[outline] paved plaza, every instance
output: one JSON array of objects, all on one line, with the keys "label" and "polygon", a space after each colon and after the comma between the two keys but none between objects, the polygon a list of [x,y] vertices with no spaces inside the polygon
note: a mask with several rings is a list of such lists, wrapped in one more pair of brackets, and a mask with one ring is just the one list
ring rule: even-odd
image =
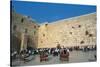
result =
[{"label": "paved plaza", "polygon": [[37,65],[51,64],[57,64],[64,63],[68,64],[66,63],[72,63],[83,62],[87,62],[96,61],[96,58],[93,56],[96,55],[96,51],[89,51],[85,52],[81,51],[72,51],[71,53],[70,51],[69,61],[61,61],[59,58],[59,56],[55,56],[51,55],[48,56],[48,61],[44,61],[40,62],[40,58],[39,55],[38,55],[33,56],[35,55],[31,56],[34,58],[32,60],[24,63],[24,61],[20,61],[18,58],[16,61],[12,61],[12,65],[15,66],[24,66]]}]

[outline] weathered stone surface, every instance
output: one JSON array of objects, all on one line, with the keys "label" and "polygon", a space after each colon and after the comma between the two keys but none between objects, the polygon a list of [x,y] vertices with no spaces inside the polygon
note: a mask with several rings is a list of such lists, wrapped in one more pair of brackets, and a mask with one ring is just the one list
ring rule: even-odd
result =
[{"label": "weathered stone surface", "polygon": [[[30,46],[34,48],[35,47],[35,48],[51,48],[51,47],[56,47],[59,44],[61,45],[62,48],[64,46],[64,47],[69,47],[70,46],[71,47],[71,46],[85,46],[85,45],[96,45],[96,13],[87,14],[88,15],[78,16],[78,17],[69,18],[69,19],[62,19],[62,20],[58,20],[59,21],[51,22],[51,23],[45,23],[45,24],[42,24],[40,25],[36,23],[36,21],[34,21],[30,17],[27,17],[20,14],[17,14],[18,13],[12,12],[11,18],[12,17],[12,20],[11,20],[12,22],[11,22],[11,30],[12,32],[11,33],[15,37],[16,37],[11,39],[13,41],[12,39],[15,39],[16,41],[14,41],[15,43],[14,43],[13,44],[11,43],[11,45],[13,45],[14,46],[14,44],[16,45],[15,43],[17,43],[17,41],[19,41],[18,44],[20,43],[20,46],[19,47],[20,47],[20,50],[26,49],[27,48],[27,46]],[[20,40],[17,40],[15,38],[16,38]],[[15,47],[12,47],[12,48],[15,48]]]},{"label": "weathered stone surface", "polygon": [[[39,36],[38,41],[38,48],[43,48],[47,47],[48,48],[52,47],[56,47],[58,43],[62,46],[66,47],[71,46],[79,46],[92,45],[96,45],[96,13],[92,13],[92,14],[83,15],[83,16],[74,17],[69,19],[65,19],[50,23],[46,24],[42,24],[39,28],[39,31],[38,38]],[[85,32],[88,31],[88,34]]]},{"label": "weathered stone surface", "polygon": [[[26,49],[28,45],[29,46],[34,48],[38,47],[37,46],[38,41],[37,43],[38,39],[38,23],[37,25],[36,21],[32,20],[30,17],[24,16],[15,12],[12,12],[11,17],[11,34],[21,41],[21,42],[17,44],[17,39],[16,41],[13,41],[14,37],[11,38],[11,42],[12,40],[11,45],[16,46],[14,45],[19,45],[20,49],[21,50]],[[17,47],[11,47],[12,49]],[[16,44],[12,43],[15,42]]]}]

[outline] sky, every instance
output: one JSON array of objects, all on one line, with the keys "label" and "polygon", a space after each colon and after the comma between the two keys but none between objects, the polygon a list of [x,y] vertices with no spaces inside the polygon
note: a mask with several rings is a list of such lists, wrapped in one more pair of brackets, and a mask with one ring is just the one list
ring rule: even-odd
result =
[{"label": "sky", "polygon": [[69,18],[82,15],[91,13],[96,12],[96,6],[92,5],[82,5],[68,4],[64,4],[50,3],[36,2],[30,2],[26,1],[28,2],[24,1],[12,1],[12,5],[16,13],[23,14],[21,15],[29,16],[34,20],[35,20],[39,23],[43,23],[48,22],[49,23],[60,20]]}]

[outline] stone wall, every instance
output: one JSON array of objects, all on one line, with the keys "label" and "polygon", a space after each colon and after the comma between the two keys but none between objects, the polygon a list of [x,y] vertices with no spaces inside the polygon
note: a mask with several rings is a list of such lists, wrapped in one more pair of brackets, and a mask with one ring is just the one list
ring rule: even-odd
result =
[{"label": "stone wall", "polygon": [[[59,43],[63,48],[63,46],[66,47],[79,46],[96,45],[96,13],[93,13],[80,16],[76,17],[73,17],[68,19],[64,19],[49,23],[45,23],[40,25],[34,20],[33,20],[28,16],[24,16],[20,14],[15,13],[17,12],[12,12],[11,17],[11,37],[12,35],[11,40],[11,48],[14,50],[18,49],[22,50],[27,48],[27,46],[30,46],[34,48],[49,48],[56,47]],[[19,45],[16,47],[14,46]]]},{"label": "stone wall", "polygon": [[93,13],[89,14],[81,16],[71,18],[67,19],[65,19],[57,21],[51,23],[43,24],[39,27],[38,40],[38,48],[45,48],[56,47],[58,43],[59,45],[60,43],[60,45],[65,47],[74,46],[79,46],[92,45],[96,45],[96,13]]},{"label": "stone wall", "polygon": [[[15,12],[11,12],[11,37],[12,35],[11,40],[11,44],[12,48],[11,46],[12,50],[12,51],[18,49],[14,46],[16,45],[19,46],[20,50],[26,49],[28,45],[29,46],[35,48],[37,47],[38,41],[37,43],[38,39],[38,27],[39,25],[35,22],[37,21],[32,20],[29,16],[25,16],[17,13]],[[18,43],[17,39],[16,41],[12,40],[16,38],[13,37],[15,37],[20,40],[18,41],[21,43]],[[17,49],[14,49],[15,48]]]}]

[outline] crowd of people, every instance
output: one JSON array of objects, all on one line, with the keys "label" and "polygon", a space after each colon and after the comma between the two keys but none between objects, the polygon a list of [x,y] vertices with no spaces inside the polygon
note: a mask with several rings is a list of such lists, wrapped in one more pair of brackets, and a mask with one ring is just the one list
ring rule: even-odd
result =
[{"label": "crowd of people", "polygon": [[[82,51],[86,52],[89,51],[96,50],[96,46],[90,46],[92,47],[88,46],[81,47],[77,46],[73,46],[75,47],[68,47],[64,48],[66,47],[60,48],[62,47],[52,48],[37,48],[33,49],[33,48],[21,51],[20,54],[16,53],[18,52],[16,51],[11,54],[11,59],[15,59],[18,55],[20,55],[20,57],[22,57],[25,61],[25,57],[26,58],[32,55],[40,55],[40,61],[47,61],[48,59],[49,54],[50,55],[55,56],[59,56],[60,58],[60,60],[67,60],[68,61],[69,60],[69,56],[71,51]],[[95,57],[96,57],[96,56],[95,55]]]}]

